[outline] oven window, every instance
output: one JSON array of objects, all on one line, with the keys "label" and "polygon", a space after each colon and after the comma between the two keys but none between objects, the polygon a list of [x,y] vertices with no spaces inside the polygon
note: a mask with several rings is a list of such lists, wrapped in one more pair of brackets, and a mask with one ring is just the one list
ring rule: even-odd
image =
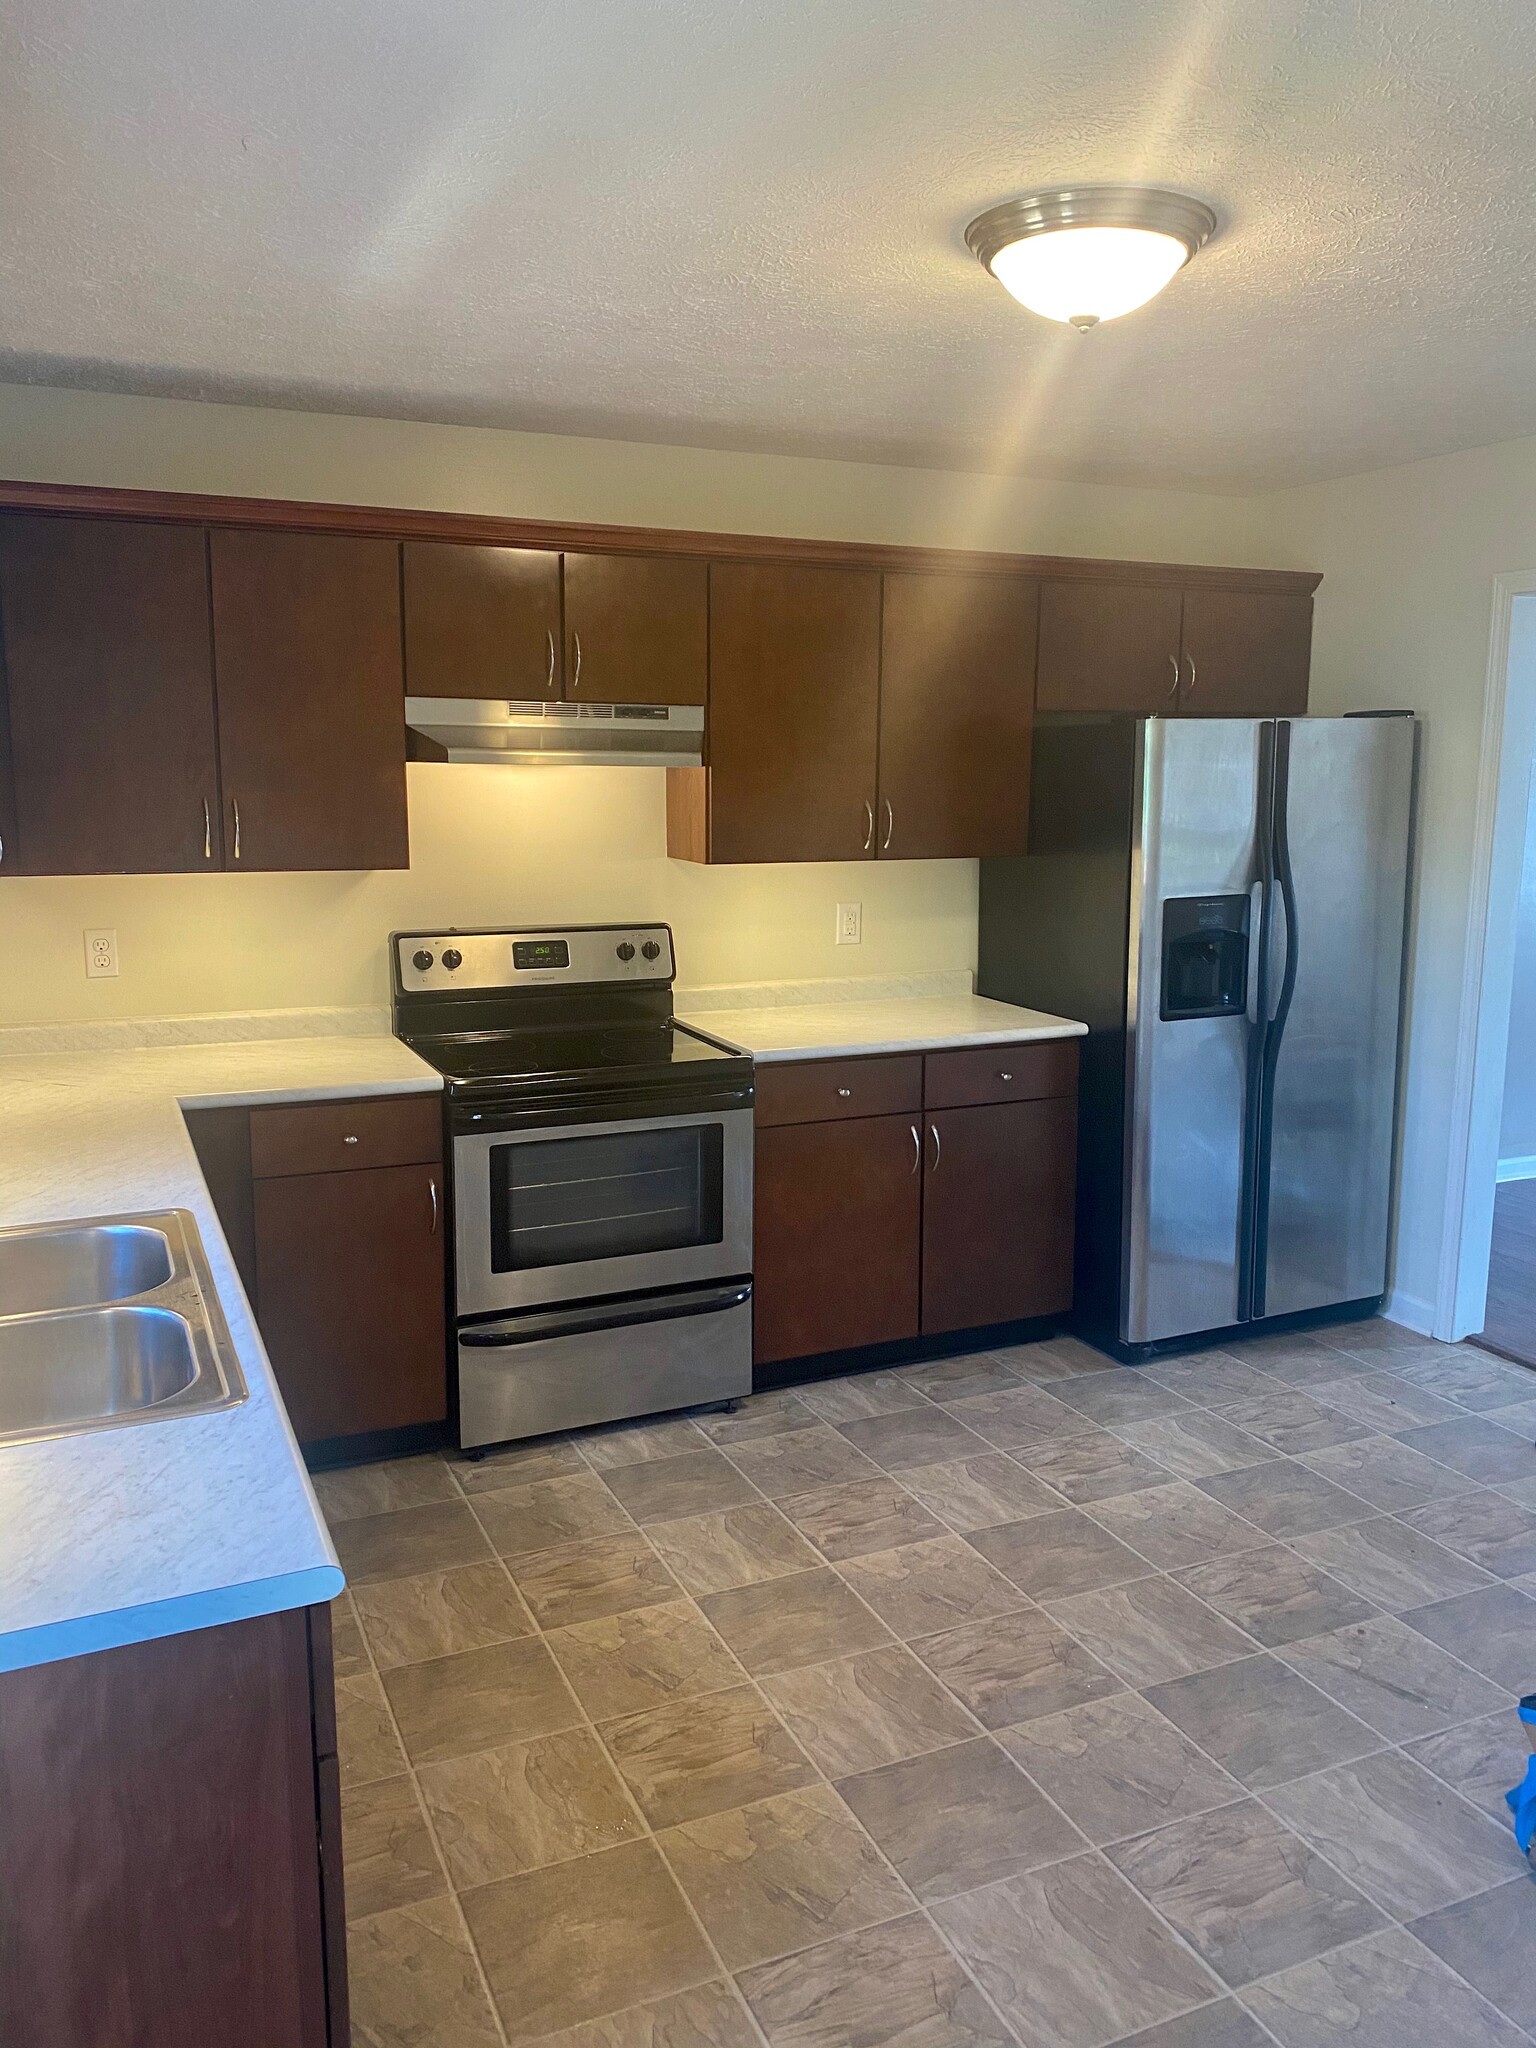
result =
[{"label": "oven window", "polygon": [[723,1126],[713,1122],[662,1129],[639,1126],[632,1130],[492,1146],[490,1153],[491,1266],[498,1273],[616,1258],[721,1242]]}]

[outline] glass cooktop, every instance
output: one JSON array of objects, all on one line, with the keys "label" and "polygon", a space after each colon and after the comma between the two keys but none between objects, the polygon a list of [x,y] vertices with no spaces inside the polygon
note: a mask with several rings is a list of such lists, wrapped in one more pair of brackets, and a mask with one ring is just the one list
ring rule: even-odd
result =
[{"label": "glass cooktop", "polygon": [[713,1043],[670,1019],[620,1024],[515,1028],[435,1036],[406,1036],[411,1048],[454,1083],[461,1086],[534,1080],[554,1075],[589,1075],[595,1078],[616,1073],[639,1073],[726,1062],[743,1062],[748,1057]]}]

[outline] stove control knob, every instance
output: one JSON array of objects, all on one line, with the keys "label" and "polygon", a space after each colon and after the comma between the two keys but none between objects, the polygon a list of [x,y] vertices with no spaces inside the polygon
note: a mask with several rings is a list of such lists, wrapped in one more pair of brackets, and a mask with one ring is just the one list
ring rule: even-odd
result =
[{"label": "stove control knob", "polygon": [[418,971],[425,972],[429,970],[434,963],[434,955],[424,948],[416,950],[412,956],[412,964]]},{"label": "stove control knob", "polygon": [[442,966],[449,971],[455,971],[462,963],[462,954],[457,948],[447,948],[442,955]]},{"label": "stove control knob", "polygon": [[635,949],[632,943],[625,941],[619,943],[616,949],[617,956],[622,962],[629,963],[635,956]]},{"label": "stove control knob", "polygon": [[648,940],[643,943],[641,950],[644,957],[647,961],[655,961],[660,955],[660,946],[655,940]]}]

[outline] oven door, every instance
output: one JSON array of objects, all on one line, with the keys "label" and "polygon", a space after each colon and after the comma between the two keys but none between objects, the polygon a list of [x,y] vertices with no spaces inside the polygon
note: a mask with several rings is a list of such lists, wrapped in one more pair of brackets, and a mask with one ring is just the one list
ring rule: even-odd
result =
[{"label": "oven door", "polygon": [[462,1318],[527,1307],[750,1275],[752,1265],[752,1110],[742,1109],[457,1135],[453,1140],[458,1315]]}]

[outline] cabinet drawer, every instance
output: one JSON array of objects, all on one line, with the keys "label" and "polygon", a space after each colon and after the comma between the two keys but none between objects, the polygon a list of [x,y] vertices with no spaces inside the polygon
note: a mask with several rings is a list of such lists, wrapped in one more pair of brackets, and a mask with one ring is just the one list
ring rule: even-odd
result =
[{"label": "cabinet drawer", "polygon": [[916,1112],[922,1105],[922,1059],[918,1054],[835,1060],[819,1060],[758,1066],[755,1082],[756,1122],[763,1127]]},{"label": "cabinet drawer", "polygon": [[1076,1095],[1078,1056],[1076,1040],[1053,1040],[1029,1044],[980,1046],[926,1054],[923,1104],[931,1109]]},{"label": "cabinet drawer", "polygon": [[434,1094],[255,1108],[250,1115],[251,1171],[255,1179],[387,1166],[437,1163],[441,1157],[441,1097]]}]

